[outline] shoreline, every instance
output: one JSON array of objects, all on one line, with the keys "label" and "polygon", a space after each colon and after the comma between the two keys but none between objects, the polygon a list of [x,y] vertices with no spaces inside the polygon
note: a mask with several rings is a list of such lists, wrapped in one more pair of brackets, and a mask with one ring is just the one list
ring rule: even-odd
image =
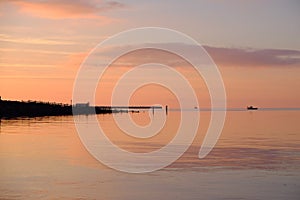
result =
[{"label": "shoreline", "polygon": [[51,102],[31,101],[32,100],[26,101],[18,101],[4,100],[0,100],[0,119],[5,118],[3,119],[8,119],[22,117],[34,117],[53,116],[76,115],[104,114],[118,113],[123,112],[129,112],[132,108],[131,112],[138,112],[142,109],[163,109],[159,106],[89,106],[89,104],[85,104],[85,106],[72,105],[68,104],[56,103]]}]

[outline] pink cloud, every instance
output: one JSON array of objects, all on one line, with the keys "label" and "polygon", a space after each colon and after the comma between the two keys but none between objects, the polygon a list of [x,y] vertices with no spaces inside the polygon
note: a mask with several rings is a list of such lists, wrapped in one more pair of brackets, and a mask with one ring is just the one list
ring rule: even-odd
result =
[{"label": "pink cloud", "polygon": [[280,49],[255,49],[233,48],[222,48],[207,46],[203,46],[206,50],[211,56],[215,61],[217,63],[226,66],[246,66],[259,67],[276,66],[280,67],[293,66],[300,66],[300,51],[296,50]]},{"label": "pink cloud", "polygon": [[[296,50],[282,49],[263,49],[241,48],[230,48],[207,46],[202,46],[208,53],[212,58],[216,64],[220,66],[247,67],[300,67],[300,51]],[[163,63],[175,67],[183,67],[187,64],[182,58],[166,52],[153,49],[143,49],[143,44],[137,46],[138,48],[142,48],[143,50],[136,51],[128,54],[121,59],[114,65],[129,66],[136,66],[137,64],[154,62]],[[196,46],[186,44],[178,43],[162,43],[156,45],[158,49],[165,46],[171,46],[175,49],[186,49],[190,55],[199,58],[198,51]],[[113,52],[120,51],[127,48],[127,46],[116,46],[106,49],[104,49],[98,52],[98,57],[109,57]]]},{"label": "pink cloud", "polygon": [[5,0],[1,3],[11,3],[18,7],[21,12],[34,16],[43,18],[56,19],[84,18],[107,19],[107,17],[102,16],[103,12],[113,9],[124,7],[124,4],[118,2],[112,1],[106,1],[94,0],[90,1],[80,0],[47,0],[43,1],[31,0],[13,0],[11,1]]}]

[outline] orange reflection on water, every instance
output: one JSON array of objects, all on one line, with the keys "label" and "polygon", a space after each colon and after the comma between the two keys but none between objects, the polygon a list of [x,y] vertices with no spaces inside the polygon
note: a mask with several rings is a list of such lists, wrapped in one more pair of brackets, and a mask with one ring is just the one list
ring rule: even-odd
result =
[{"label": "orange reflection on water", "polygon": [[[298,180],[300,169],[299,149],[300,139],[299,111],[229,111],[227,115],[225,126],[218,143],[209,155],[203,159],[198,159],[198,153],[210,119],[210,112],[200,112],[200,128],[192,146],[186,151],[182,157],[165,169],[150,174],[134,175],[110,170],[92,157],[83,146],[76,132],[72,116],[60,117],[50,117],[10,120],[1,120],[0,133],[0,181],[0,198],[11,199],[18,197],[33,199],[48,197],[52,199],[73,199],[80,196],[89,199],[101,198],[110,199],[132,199],[133,196],[144,197],[146,193],[152,193],[153,186],[159,197],[167,192],[171,197],[179,196],[183,198],[187,196],[195,198],[204,193],[208,196],[214,196],[216,190],[235,192],[236,188],[251,190],[246,196],[251,196],[253,190],[266,197],[271,195],[278,196],[277,191],[284,191],[284,195],[289,199],[297,195]],[[176,131],[176,125],[179,121],[180,112],[169,111],[167,118],[167,122],[161,134],[143,141],[130,139],[121,132],[116,126],[112,115],[97,115],[99,122],[116,144],[125,149],[136,152],[144,152],[151,151],[162,145],[167,143]],[[149,123],[149,112],[131,113],[130,116],[143,124]],[[87,126],[97,122],[91,120],[91,116],[76,116]],[[260,185],[268,187],[272,194],[260,191]],[[174,192],[179,186],[186,191],[185,195]],[[114,115],[120,118],[124,117],[124,113]],[[116,193],[116,188],[124,188]],[[159,115],[159,112],[155,112],[154,117]]]}]

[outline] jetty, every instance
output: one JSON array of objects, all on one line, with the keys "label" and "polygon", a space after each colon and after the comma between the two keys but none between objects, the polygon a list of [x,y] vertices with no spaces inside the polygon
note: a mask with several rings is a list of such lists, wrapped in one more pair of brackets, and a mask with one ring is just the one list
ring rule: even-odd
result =
[{"label": "jetty", "polygon": [[28,117],[34,117],[51,116],[74,115],[78,115],[101,114],[106,114],[124,112],[138,112],[143,109],[163,109],[159,106],[90,106],[89,103],[80,103],[72,105],[70,104],[57,103],[53,102],[31,101],[32,100],[26,101],[19,101],[3,100],[2,101],[0,97],[0,118],[5,118]]}]

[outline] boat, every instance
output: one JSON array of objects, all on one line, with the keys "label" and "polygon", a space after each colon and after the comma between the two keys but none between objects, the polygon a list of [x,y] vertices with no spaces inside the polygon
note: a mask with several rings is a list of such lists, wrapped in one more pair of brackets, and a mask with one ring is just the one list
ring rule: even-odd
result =
[{"label": "boat", "polygon": [[248,105],[247,110],[257,110],[258,108],[253,106],[249,106]]}]

